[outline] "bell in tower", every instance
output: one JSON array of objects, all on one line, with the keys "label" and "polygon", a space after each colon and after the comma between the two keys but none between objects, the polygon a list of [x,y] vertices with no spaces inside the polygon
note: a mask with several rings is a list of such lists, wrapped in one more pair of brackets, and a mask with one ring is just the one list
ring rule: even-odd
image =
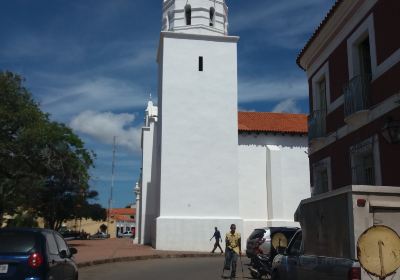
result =
[{"label": "bell in tower", "polygon": [[183,33],[211,35],[223,36],[228,34],[227,30],[228,24],[227,16],[228,14],[228,10],[227,6],[223,0],[163,0],[163,25],[162,30]]}]

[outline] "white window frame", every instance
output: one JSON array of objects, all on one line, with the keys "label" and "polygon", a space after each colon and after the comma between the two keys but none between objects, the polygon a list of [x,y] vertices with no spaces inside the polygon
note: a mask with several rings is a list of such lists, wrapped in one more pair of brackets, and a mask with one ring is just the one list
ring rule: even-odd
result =
[{"label": "white window frame", "polygon": [[[372,149],[374,168],[374,177],[375,185],[382,185],[381,163],[380,160],[379,143],[379,139],[378,135],[375,135],[362,141],[356,144],[357,145],[363,145],[364,143],[371,142],[373,150]],[[353,175],[353,167],[355,166],[356,156],[351,150],[356,145],[354,145],[350,147],[351,166],[352,178],[352,185],[354,180]]]},{"label": "white window frame", "polygon": [[329,157],[326,158],[321,160],[313,164],[312,167],[313,184],[311,192],[314,194],[317,187],[316,183],[317,181],[317,175],[318,171],[325,169],[327,170],[328,180],[328,192],[332,191],[332,177],[331,162],[331,158]]},{"label": "white window frame", "polygon": [[377,75],[377,65],[376,48],[376,44],[374,24],[374,20],[373,13],[365,19],[365,20],[353,33],[347,40],[348,65],[349,73],[349,80],[360,74],[359,52],[358,46],[368,35],[370,47],[371,62],[372,76],[372,80],[376,79]]}]

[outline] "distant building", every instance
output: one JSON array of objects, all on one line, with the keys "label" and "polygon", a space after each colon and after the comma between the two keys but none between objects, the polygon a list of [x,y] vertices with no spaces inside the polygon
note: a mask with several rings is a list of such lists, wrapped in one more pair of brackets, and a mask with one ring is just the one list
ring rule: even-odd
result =
[{"label": "distant building", "polygon": [[110,221],[113,221],[114,223],[113,227],[115,227],[116,237],[119,233],[123,233],[129,231],[133,233],[134,236],[136,232],[136,225],[135,221],[136,213],[136,208],[115,208],[110,210]]},{"label": "distant building", "polygon": [[67,229],[78,231],[80,232],[83,231],[89,234],[94,234],[100,230],[100,226],[104,224],[109,227],[108,232],[111,238],[117,237],[118,233],[123,233],[127,231],[136,232],[136,208],[114,208],[110,210],[109,220],[101,221],[94,221],[90,219],[79,219],[67,221],[64,225]]},{"label": "distant building", "polygon": [[397,33],[400,22],[400,0],[371,1],[359,0],[350,1],[338,0],[300,53],[297,60],[298,65],[307,72],[311,113],[309,117],[309,152],[312,193],[316,195],[350,185],[371,185],[400,186],[399,165],[400,147],[400,38]]}]

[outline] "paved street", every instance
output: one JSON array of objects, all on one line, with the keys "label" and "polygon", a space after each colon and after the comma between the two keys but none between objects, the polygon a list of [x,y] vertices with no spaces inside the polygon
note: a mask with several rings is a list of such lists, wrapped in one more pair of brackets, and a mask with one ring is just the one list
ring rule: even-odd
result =
[{"label": "paved street", "polygon": [[[141,261],[132,262],[114,263],[81,268],[79,271],[80,276],[79,277],[80,280],[92,280],[90,279],[105,280],[113,279],[124,280],[138,279],[149,280],[167,279],[176,280],[185,280],[189,279],[194,280],[206,280],[221,279],[221,275],[223,262],[223,258],[217,258],[194,258],[172,259],[164,259]],[[248,263],[247,258],[243,258],[244,279],[250,279],[246,263]],[[238,267],[237,280],[242,278],[240,263],[238,260]]]}]

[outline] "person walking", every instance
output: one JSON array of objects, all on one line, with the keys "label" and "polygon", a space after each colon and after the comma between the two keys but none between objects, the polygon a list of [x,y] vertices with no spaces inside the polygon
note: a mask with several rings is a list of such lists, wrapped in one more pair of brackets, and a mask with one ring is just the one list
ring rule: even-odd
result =
[{"label": "person walking", "polygon": [[225,260],[224,269],[226,270],[230,270],[231,268],[231,273],[230,277],[231,279],[236,277],[236,270],[238,257],[241,255],[241,237],[240,233],[236,232],[236,226],[237,225],[233,224],[230,227],[230,232],[226,233],[225,243],[226,241]]},{"label": "person walking", "polygon": [[221,246],[220,245],[220,241],[222,241],[221,235],[220,232],[217,227],[215,227],[215,231],[213,236],[210,238],[210,242],[213,238],[215,238],[215,242],[213,250],[212,249],[211,253],[214,253],[217,247],[221,250],[221,254],[223,254],[223,250]]}]

